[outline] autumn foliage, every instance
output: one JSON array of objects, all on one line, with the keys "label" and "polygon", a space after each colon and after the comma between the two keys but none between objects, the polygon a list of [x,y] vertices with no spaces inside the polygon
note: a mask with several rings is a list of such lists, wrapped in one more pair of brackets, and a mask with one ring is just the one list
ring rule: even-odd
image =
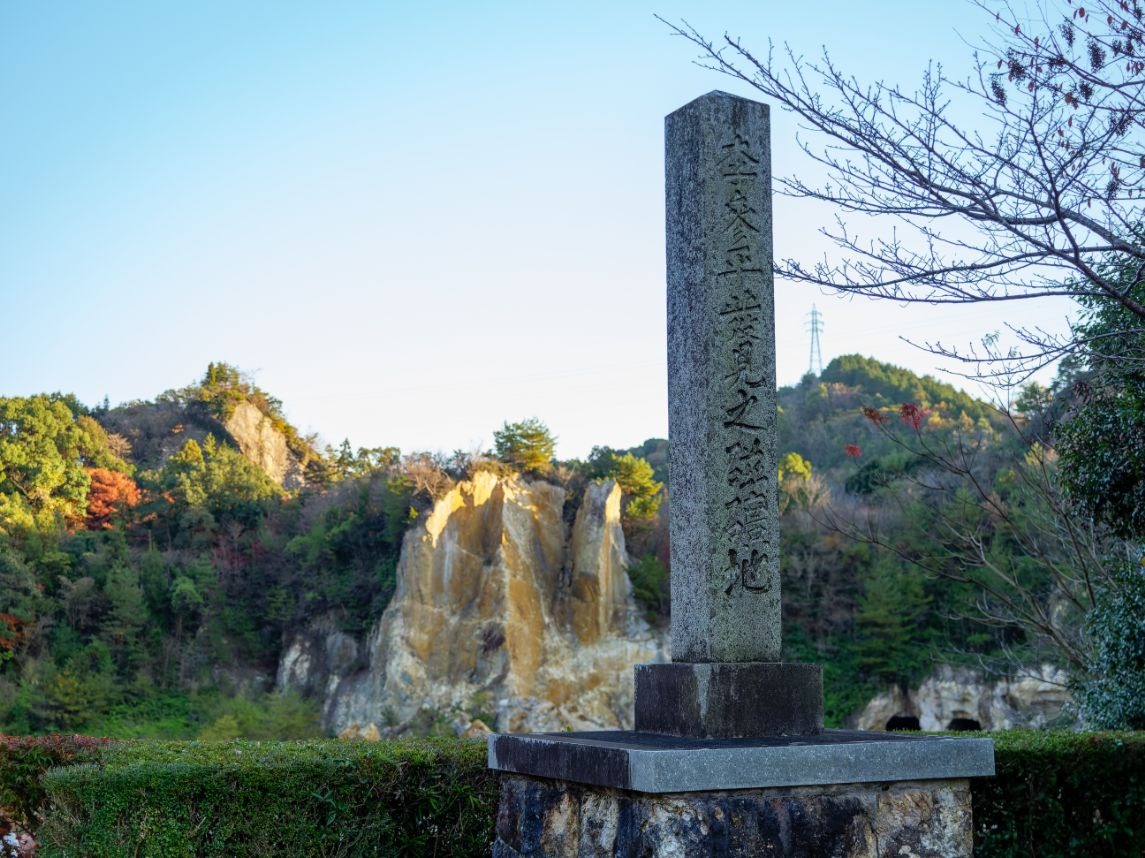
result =
[{"label": "autumn foliage", "polygon": [[923,420],[930,415],[930,409],[924,408],[912,402],[907,402],[902,405],[899,410],[899,415],[902,420],[909,425],[916,431],[920,430]]},{"label": "autumn foliage", "polygon": [[0,662],[6,655],[14,652],[24,636],[25,621],[11,613],[0,612]]},{"label": "autumn foliage", "polygon": [[101,468],[88,468],[91,483],[88,495],[85,526],[91,530],[108,529],[112,528],[112,519],[117,513],[135,506],[141,501],[141,491],[132,478],[121,473]]}]

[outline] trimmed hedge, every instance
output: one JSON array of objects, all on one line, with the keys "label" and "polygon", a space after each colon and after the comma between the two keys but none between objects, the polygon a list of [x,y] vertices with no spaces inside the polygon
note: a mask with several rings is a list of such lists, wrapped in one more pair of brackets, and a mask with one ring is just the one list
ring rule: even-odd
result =
[{"label": "trimmed hedge", "polygon": [[42,858],[136,856],[144,858],[176,858],[180,856],[296,856],[487,855],[491,846],[498,793],[496,775],[486,769],[486,746],[482,741],[422,740],[366,743],[328,740],[308,742],[153,743],[141,742],[109,747],[98,762],[51,770],[44,780],[53,808],[38,833]]},{"label": "trimmed hedge", "polygon": [[1011,731],[975,734],[995,740],[996,777],[972,780],[976,858],[1086,856],[1145,856],[1145,733],[1083,733]]},{"label": "trimmed hedge", "polygon": [[[392,742],[172,743],[131,742],[98,749],[98,762],[53,769],[43,780],[52,807],[40,831],[42,858],[122,856],[253,856],[488,855],[499,792],[495,774],[487,770],[484,743],[449,739]],[[972,781],[977,857],[1145,856],[1145,733],[1073,733],[1017,731],[982,735],[995,740],[997,777]],[[31,816],[42,803],[42,797],[27,804]],[[0,784],[13,782],[0,768]]]}]

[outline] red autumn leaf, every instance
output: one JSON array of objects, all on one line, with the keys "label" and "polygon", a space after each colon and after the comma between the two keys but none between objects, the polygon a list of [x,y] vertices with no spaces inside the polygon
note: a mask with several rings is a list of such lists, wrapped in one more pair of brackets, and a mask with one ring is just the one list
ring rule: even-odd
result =
[{"label": "red autumn leaf", "polygon": [[915,431],[919,431],[923,420],[929,415],[930,410],[921,408],[916,403],[905,403],[900,407],[899,414],[900,418],[906,423],[912,427]]}]

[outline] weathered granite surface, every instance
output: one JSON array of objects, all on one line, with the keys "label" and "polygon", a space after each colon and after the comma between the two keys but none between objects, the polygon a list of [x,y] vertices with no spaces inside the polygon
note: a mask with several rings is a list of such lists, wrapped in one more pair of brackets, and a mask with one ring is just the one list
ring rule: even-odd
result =
[{"label": "weathered granite surface", "polygon": [[714,91],[689,103],[666,117],[666,203],[669,433],[672,476],[671,540],[672,658],[674,662],[779,662],[781,641],[774,345],[770,172],[769,115],[767,105]]},{"label": "weathered granite surface", "polygon": [[972,814],[968,781],[958,780],[890,784],[859,784],[809,790],[795,788],[652,795],[513,776],[503,778],[493,858],[652,856],[663,858],[689,858],[693,856],[813,856],[817,858],[959,858],[972,855]]},{"label": "weathered granite surface", "polygon": [[267,473],[274,482],[289,490],[304,488],[306,484],[303,462],[287,445],[286,437],[270,418],[252,403],[244,401],[236,404],[232,414],[223,422],[227,431],[238,445],[243,455]]},{"label": "weathered granite surface", "polygon": [[702,738],[734,738],[760,736],[800,736],[817,734],[823,730],[822,671],[820,665],[789,663],[748,662],[744,663],[650,664],[635,666],[635,729],[639,731]]}]

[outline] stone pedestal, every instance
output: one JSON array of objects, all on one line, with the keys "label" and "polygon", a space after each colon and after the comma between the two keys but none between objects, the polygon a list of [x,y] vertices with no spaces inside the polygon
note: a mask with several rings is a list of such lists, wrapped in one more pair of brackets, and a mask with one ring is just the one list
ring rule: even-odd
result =
[{"label": "stone pedestal", "polygon": [[635,669],[635,726],[637,731],[684,737],[709,738],[738,738],[758,736],[805,736],[819,733],[823,730],[822,675],[820,665],[760,662],[691,664],[675,663],[637,665]]},{"label": "stone pedestal", "polygon": [[737,739],[700,739],[627,731],[490,735],[489,740],[489,768],[509,773],[647,793],[671,793],[866,783],[886,783],[960,779],[994,775],[993,740],[977,738],[925,736],[845,730],[826,730],[816,736]]},{"label": "stone pedestal", "polygon": [[490,736],[489,767],[504,772],[494,857],[720,855],[828,856],[901,856],[956,858],[972,855],[971,800],[966,778],[994,774],[993,745],[990,740],[828,730],[808,737],[709,740],[624,731]]},{"label": "stone pedestal", "polygon": [[961,858],[972,854],[971,798],[967,780],[854,784],[810,789],[794,787],[697,793],[650,794],[588,787],[572,783],[515,776],[503,779],[493,856],[499,858],[642,856],[793,856],[831,856],[835,858]]}]

